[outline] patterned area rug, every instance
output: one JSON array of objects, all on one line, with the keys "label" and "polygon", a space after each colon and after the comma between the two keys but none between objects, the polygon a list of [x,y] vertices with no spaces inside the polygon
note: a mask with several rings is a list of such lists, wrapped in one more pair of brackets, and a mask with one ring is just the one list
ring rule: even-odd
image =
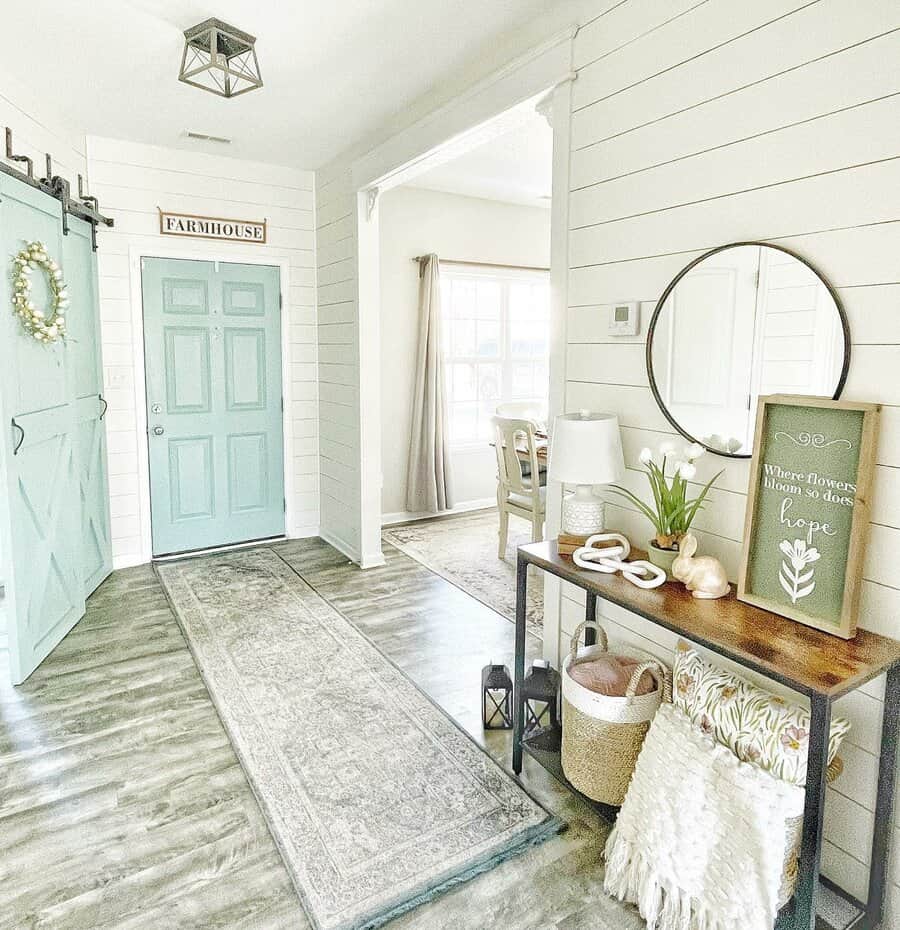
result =
[{"label": "patterned area rug", "polygon": [[157,570],[211,695],[262,808],[313,926],[320,930],[361,930],[375,927],[560,831],[563,825],[532,798],[383,655],[375,646],[299,577],[272,550],[263,548],[157,565]]},{"label": "patterned area rug", "polygon": [[[383,539],[513,622],[515,618],[516,582],[516,547],[531,542],[531,525],[524,521],[510,516],[508,542],[505,559],[500,560],[497,555],[499,518],[495,508],[458,516],[437,518],[407,525],[387,528],[382,532]],[[527,618],[530,630],[538,636],[542,635],[543,611],[543,587],[537,573],[529,575]]]}]

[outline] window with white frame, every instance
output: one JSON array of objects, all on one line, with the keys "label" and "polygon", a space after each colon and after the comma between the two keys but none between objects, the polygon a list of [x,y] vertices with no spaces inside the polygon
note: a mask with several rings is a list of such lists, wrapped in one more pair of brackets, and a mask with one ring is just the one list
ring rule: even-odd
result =
[{"label": "window with white frame", "polygon": [[442,307],[445,365],[451,443],[455,446],[484,443],[492,437],[490,421],[498,404],[508,402],[530,402],[546,406],[549,390],[549,339],[550,307],[549,274],[545,272],[458,266],[441,266]]}]

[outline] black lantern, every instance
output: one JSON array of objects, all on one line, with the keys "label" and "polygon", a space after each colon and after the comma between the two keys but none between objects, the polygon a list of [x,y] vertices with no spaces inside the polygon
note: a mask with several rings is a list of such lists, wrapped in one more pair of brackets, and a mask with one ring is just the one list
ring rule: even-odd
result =
[{"label": "black lantern", "polygon": [[561,681],[559,673],[544,660],[535,660],[531,669],[525,677],[523,687],[525,703],[525,719],[524,732],[528,733],[547,726],[554,730],[559,729],[558,705],[558,697]]},{"label": "black lantern", "polygon": [[512,719],[512,699],[513,685],[508,669],[505,665],[489,664],[482,669],[483,724],[485,729],[511,729],[513,724]]}]

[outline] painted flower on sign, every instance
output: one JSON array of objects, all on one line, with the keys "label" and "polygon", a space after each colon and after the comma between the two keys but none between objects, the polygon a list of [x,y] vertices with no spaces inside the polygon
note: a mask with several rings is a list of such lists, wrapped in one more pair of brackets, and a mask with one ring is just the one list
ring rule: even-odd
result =
[{"label": "painted flower on sign", "polygon": [[807,571],[806,567],[819,560],[821,556],[817,548],[808,546],[803,538],[792,540],[783,540],[780,544],[779,549],[785,557],[779,573],[779,581],[783,589],[791,599],[793,604],[812,593],[816,584],[813,578],[815,569],[811,568]]},{"label": "painted flower on sign", "polygon": [[788,540],[784,540],[780,545],[780,550],[790,559],[792,567],[797,571],[802,570],[806,565],[818,560],[821,556],[816,547],[807,548],[806,542],[801,539],[797,539],[791,544]]}]

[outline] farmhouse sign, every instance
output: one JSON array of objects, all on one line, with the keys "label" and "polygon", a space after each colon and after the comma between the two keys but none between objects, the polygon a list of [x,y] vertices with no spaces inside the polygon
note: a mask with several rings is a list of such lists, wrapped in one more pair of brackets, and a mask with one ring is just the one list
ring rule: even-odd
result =
[{"label": "farmhouse sign", "polygon": [[849,640],[855,635],[860,581],[867,528],[879,405],[773,394],[759,399],[759,403],[737,598]]},{"label": "farmhouse sign", "polygon": [[164,211],[159,209],[160,234],[184,237],[203,238],[261,244],[266,243],[267,229],[267,221],[245,220],[202,216]]}]

